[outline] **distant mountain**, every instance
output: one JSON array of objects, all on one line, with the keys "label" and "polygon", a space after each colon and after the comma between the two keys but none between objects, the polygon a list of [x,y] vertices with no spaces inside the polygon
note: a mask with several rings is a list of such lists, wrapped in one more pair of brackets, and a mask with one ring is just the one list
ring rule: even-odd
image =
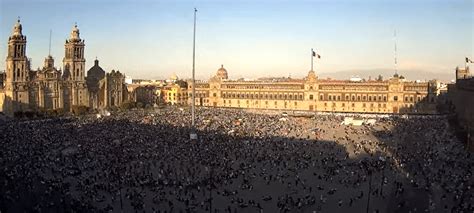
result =
[{"label": "distant mountain", "polygon": [[[385,80],[393,76],[395,70],[389,69],[371,69],[369,70],[348,70],[333,72],[322,73],[318,73],[319,77],[321,78],[344,79],[348,79],[352,77],[357,76],[361,78],[368,79],[370,77],[375,80],[381,74]],[[402,75],[409,80],[430,80],[435,79],[446,82],[455,79],[455,75],[454,70],[450,73],[442,73],[432,72],[420,70],[399,70],[397,74]]]}]

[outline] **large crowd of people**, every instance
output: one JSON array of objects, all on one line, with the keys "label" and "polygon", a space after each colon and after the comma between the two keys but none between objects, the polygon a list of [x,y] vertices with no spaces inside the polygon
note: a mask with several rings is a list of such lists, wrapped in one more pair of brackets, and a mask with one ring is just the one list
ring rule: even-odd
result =
[{"label": "large crowd of people", "polygon": [[[169,107],[150,111],[138,110],[112,113],[109,117],[92,115],[31,120],[11,120],[0,122],[0,212],[219,212],[223,213],[246,212],[474,212],[474,180],[472,172],[474,156],[466,151],[451,129],[445,116],[392,117],[376,118],[376,124],[356,126],[343,125],[344,115],[319,115],[293,116],[279,113],[256,112],[234,109],[197,108],[196,129],[191,129],[191,114],[189,109]],[[190,140],[189,133],[194,130],[198,135],[198,140]]]}]

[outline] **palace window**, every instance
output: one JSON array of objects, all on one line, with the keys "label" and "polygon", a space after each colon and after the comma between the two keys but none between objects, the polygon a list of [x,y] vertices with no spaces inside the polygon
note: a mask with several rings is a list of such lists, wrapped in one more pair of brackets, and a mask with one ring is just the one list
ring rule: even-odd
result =
[{"label": "palace window", "polygon": [[346,95],[345,98],[346,101],[350,100],[349,97],[349,95]]},{"label": "palace window", "polygon": [[341,100],[341,96],[337,96],[337,100],[340,101]]},{"label": "palace window", "polygon": [[413,102],[413,97],[411,95],[410,100],[410,102]]},{"label": "palace window", "polygon": [[409,97],[405,96],[405,102],[408,102],[408,98]]},{"label": "palace window", "polygon": [[320,100],[323,101],[324,99],[324,95],[320,95]]},{"label": "palace window", "polygon": [[364,96],[363,97],[363,101],[366,101],[366,98],[368,97]]},{"label": "palace window", "polygon": [[393,99],[394,101],[398,101],[398,96],[394,96]]},{"label": "palace window", "polygon": [[372,96],[369,96],[368,99],[370,101],[372,101]]},{"label": "palace window", "polygon": [[328,97],[329,101],[332,101],[332,96],[330,94]]},{"label": "palace window", "polygon": [[361,97],[359,96],[357,96],[357,101],[360,101],[361,99]]},{"label": "palace window", "polygon": [[300,101],[301,100],[303,100],[303,95],[301,93],[299,96]]},{"label": "palace window", "polygon": [[365,108],[366,107],[366,103],[363,103],[363,107]]},{"label": "palace window", "polygon": [[352,96],[352,101],[355,101],[355,96]]},{"label": "palace window", "polygon": [[309,100],[313,100],[313,95],[309,95]]},{"label": "palace window", "polygon": [[383,98],[384,101],[387,101],[387,97],[385,95]]},{"label": "palace window", "polygon": [[345,107],[345,103],[342,103],[342,107]]}]

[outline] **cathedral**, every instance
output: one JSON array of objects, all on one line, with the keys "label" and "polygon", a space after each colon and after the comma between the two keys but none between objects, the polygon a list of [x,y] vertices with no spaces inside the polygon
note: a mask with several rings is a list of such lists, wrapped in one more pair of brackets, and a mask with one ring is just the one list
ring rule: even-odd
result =
[{"label": "cathedral", "polygon": [[[54,59],[50,54],[45,58],[43,68],[35,70],[31,69],[30,61],[26,54],[26,45],[27,41],[26,36],[22,34],[22,26],[19,19],[18,20],[8,41],[8,48],[5,73],[0,75],[0,111],[8,115],[13,115],[14,112],[21,111],[56,110],[70,111],[76,106],[81,106],[88,107],[92,109],[100,109],[112,106],[119,106],[124,100],[127,93],[124,80],[125,76],[119,72],[114,71],[106,74],[98,65],[98,60],[96,59],[95,64],[88,73],[90,76],[85,77],[85,62],[84,51],[85,45],[84,40],[80,38],[80,33],[77,25],[74,25],[69,38],[65,43],[65,54],[63,60],[63,70],[56,68],[54,64]],[[99,68],[99,72],[95,71]],[[91,90],[87,89],[91,86]]]}]

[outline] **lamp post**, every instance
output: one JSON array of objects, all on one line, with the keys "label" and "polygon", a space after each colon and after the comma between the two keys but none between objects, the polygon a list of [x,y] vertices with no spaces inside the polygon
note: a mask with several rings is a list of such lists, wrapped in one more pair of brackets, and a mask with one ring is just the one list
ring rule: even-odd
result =
[{"label": "lamp post", "polygon": [[196,27],[196,18],[197,10],[198,9],[194,8],[194,21],[193,40],[193,55],[192,74],[192,125],[191,129],[190,138],[192,140],[197,140],[198,137],[196,132],[195,123],[195,78],[195,55]]}]

